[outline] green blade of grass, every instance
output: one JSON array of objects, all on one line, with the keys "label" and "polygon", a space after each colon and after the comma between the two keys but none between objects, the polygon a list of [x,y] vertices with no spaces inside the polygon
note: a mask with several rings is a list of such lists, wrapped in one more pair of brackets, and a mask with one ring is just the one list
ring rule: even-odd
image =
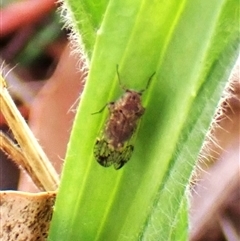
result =
[{"label": "green blade of grass", "polygon": [[[150,4],[145,0],[136,0],[128,1],[110,1],[95,43],[89,75],[77,114],[68,150],[50,231],[49,240],[85,240],[185,240],[188,232],[186,191],[189,179],[208,127],[232,66],[236,58],[239,38],[237,19],[239,10],[238,2],[234,0],[215,0],[155,1]],[[151,73],[156,72],[149,88],[143,95],[143,105],[147,107],[136,136],[135,148],[131,161],[118,171],[100,166],[93,157],[93,149],[96,139],[103,128],[108,113],[107,109],[96,115],[90,114],[101,109],[105,104],[118,98],[122,94],[117,80],[116,65],[118,63],[122,82],[128,88],[139,90],[144,88]]]},{"label": "green blade of grass", "polygon": [[95,42],[98,29],[100,25],[109,0],[98,0],[100,1],[92,0],[65,0],[67,1],[62,1],[62,5],[63,13],[66,19],[66,26],[72,28],[74,32],[74,36],[71,37],[76,41],[75,45],[79,45],[75,47],[79,49],[81,44],[81,48],[83,48],[88,59],[91,59],[93,48]]}]

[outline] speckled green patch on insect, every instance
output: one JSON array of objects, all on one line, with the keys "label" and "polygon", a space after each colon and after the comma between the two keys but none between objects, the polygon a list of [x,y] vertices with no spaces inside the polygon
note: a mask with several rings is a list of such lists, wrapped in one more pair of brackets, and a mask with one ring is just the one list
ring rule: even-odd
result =
[{"label": "speckled green patch on insect", "polygon": [[132,137],[138,125],[139,120],[144,113],[146,109],[142,106],[141,99],[142,93],[147,89],[153,76],[155,73],[152,74],[148,80],[146,88],[140,91],[137,91],[126,89],[121,83],[117,65],[117,74],[120,85],[125,92],[117,101],[111,102],[106,105],[99,111],[93,114],[101,113],[107,105],[109,112],[109,116],[106,122],[104,129],[101,134],[101,137],[97,138],[94,148],[94,155],[98,163],[103,166],[106,167],[113,165],[115,169],[120,169],[124,164],[128,162],[131,157],[134,147],[131,143]]}]

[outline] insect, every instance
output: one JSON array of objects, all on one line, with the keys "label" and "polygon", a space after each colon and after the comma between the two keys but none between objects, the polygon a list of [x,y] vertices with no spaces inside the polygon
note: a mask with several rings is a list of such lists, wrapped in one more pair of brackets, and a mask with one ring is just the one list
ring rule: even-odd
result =
[{"label": "insect", "polygon": [[113,165],[116,170],[120,169],[124,164],[128,162],[131,157],[134,147],[130,142],[133,135],[138,125],[139,120],[144,113],[145,109],[142,105],[141,101],[141,97],[143,93],[149,86],[151,80],[155,73],[152,74],[148,80],[146,87],[142,90],[138,91],[131,90],[124,87],[121,82],[117,64],[116,69],[120,87],[126,92],[115,102],[111,102],[105,105],[100,111],[93,113],[94,114],[101,113],[107,105],[109,112],[109,116],[106,122],[103,132],[101,133],[101,137],[96,140],[94,148],[94,155],[98,163],[103,166],[106,167]]}]

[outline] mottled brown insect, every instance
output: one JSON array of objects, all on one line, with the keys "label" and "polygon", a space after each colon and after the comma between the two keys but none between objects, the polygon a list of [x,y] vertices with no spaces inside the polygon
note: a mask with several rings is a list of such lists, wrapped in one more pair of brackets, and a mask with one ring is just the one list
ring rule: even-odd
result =
[{"label": "mottled brown insect", "polygon": [[121,83],[117,65],[117,72],[119,83],[122,88],[125,92],[122,97],[118,100],[114,102],[110,102],[99,111],[92,114],[96,114],[102,112],[107,105],[109,110],[110,115],[106,122],[105,127],[100,138],[97,138],[94,148],[94,155],[99,164],[105,167],[107,167],[113,164],[115,169],[120,169],[131,157],[134,147],[132,144],[129,144],[132,137],[137,127],[139,121],[141,117],[144,113],[146,109],[142,106],[141,99],[142,93],[147,89],[153,76],[155,73],[151,75],[148,81],[146,88],[138,92],[137,91],[126,89]]}]

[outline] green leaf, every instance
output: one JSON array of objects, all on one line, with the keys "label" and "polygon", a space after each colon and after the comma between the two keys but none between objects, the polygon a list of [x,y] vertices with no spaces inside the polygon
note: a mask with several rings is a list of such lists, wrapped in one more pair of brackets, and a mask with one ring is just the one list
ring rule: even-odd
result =
[{"label": "green leaf", "polygon": [[[95,42],[90,71],[75,121],[65,163],[48,240],[90,240],[149,240],[186,240],[188,234],[187,211],[187,193],[189,180],[205,136],[225,84],[238,53],[239,34],[238,25],[239,4],[237,0],[189,0],[181,1],[177,0],[161,1],[120,0],[109,2]],[[116,67],[118,63],[122,83],[128,88],[136,90],[143,90],[151,73],[156,72],[148,90],[143,95],[143,105],[147,107],[136,134],[135,148],[131,160],[121,169],[117,171],[112,167],[104,168],[97,163],[93,155],[93,148],[96,140],[104,126],[108,113],[107,107],[101,114],[90,115],[102,108],[106,103],[116,100],[123,93],[117,80]]]},{"label": "green leaf", "polygon": [[74,33],[74,37],[72,34],[72,39],[76,40],[77,43],[74,43],[78,46],[75,46],[77,49],[84,48],[86,55],[90,60],[92,53],[93,49],[96,38],[98,28],[99,28],[105,11],[109,0],[80,0],[82,1],[76,0],[68,0],[62,2],[62,6],[63,14],[65,17],[67,26],[73,29]]}]

